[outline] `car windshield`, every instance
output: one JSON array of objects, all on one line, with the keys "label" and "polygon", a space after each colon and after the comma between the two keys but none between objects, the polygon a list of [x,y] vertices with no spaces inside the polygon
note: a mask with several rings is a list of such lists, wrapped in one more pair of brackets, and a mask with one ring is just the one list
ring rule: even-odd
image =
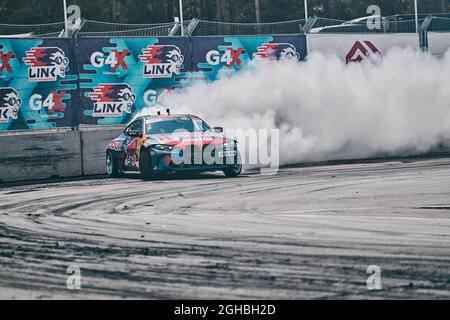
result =
[{"label": "car windshield", "polygon": [[199,121],[195,120],[195,121],[189,118],[181,118],[177,119],[169,119],[165,120],[151,121],[147,123],[147,134],[170,134],[176,131],[181,131],[194,132],[205,131],[210,128],[207,124],[200,120]]}]

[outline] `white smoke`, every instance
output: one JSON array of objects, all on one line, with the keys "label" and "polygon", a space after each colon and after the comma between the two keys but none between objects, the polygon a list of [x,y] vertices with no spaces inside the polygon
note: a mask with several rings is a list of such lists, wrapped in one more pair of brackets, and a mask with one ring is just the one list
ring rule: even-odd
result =
[{"label": "white smoke", "polygon": [[164,101],[164,105],[170,106],[173,112],[196,114],[211,124],[233,129],[280,128],[280,162],[286,164],[309,161],[367,157],[382,154],[408,154],[425,152],[450,138],[450,53],[440,60],[429,55],[408,49],[393,48],[380,60],[346,65],[337,57],[313,53],[308,56],[308,61],[300,63],[288,62],[252,63],[239,73],[223,72],[219,80],[209,83],[197,83],[180,93],[168,95]]}]

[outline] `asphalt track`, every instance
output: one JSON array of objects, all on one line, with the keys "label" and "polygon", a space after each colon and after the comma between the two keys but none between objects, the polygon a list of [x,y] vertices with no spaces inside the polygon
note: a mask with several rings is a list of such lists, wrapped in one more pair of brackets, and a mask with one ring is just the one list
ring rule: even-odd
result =
[{"label": "asphalt track", "polygon": [[[450,299],[450,158],[420,160],[340,164],[282,169],[276,176],[248,174],[236,179],[225,179],[219,174],[212,174],[147,181],[131,177],[120,179],[100,179],[6,187],[0,188],[0,299],[32,298],[37,299],[67,298],[222,299],[303,299],[406,298]],[[81,267],[81,290],[72,291],[66,288],[67,268],[70,264]],[[382,290],[368,290],[366,285],[368,265],[380,266]]]}]

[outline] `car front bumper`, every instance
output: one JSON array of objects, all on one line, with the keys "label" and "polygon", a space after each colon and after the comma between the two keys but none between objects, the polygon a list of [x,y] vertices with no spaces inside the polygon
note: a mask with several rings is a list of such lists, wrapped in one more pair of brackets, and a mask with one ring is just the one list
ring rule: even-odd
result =
[{"label": "car front bumper", "polygon": [[221,171],[233,167],[240,161],[237,150],[222,150],[217,152],[217,156],[211,157],[206,160],[202,157],[190,157],[190,160],[183,156],[183,151],[164,151],[151,148],[150,150],[151,164],[153,172],[196,172]]}]

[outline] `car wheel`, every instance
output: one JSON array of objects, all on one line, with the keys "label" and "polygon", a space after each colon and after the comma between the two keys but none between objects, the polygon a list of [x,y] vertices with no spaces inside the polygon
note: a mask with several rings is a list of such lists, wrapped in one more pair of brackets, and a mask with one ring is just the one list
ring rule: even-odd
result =
[{"label": "car wheel", "polygon": [[141,175],[143,179],[148,180],[152,179],[154,177],[154,173],[152,169],[151,158],[149,152],[149,150],[145,149],[140,154],[139,164]]},{"label": "car wheel", "polygon": [[226,177],[236,177],[240,175],[242,170],[242,163],[240,154],[238,153],[236,160],[236,164],[233,166],[224,170],[223,171]]},{"label": "car wheel", "polygon": [[108,176],[112,178],[115,178],[120,176],[120,170],[117,159],[116,157],[115,159],[109,151],[106,156],[106,167]]}]

